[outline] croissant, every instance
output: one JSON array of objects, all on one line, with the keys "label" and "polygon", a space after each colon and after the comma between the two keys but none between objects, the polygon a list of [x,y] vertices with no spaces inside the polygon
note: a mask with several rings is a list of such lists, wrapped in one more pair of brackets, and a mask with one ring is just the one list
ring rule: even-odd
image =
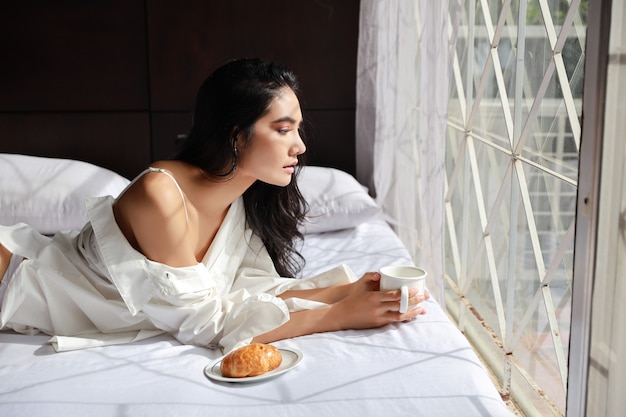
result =
[{"label": "croissant", "polygon": [[220,365],[220,369],[222,376],[236,378],[257,376],[265,373],[277,368],[282,363],[282,353],[275,347],[269,344],[253,343],[252,344],[242,347],[233,351],[224,357]]}]

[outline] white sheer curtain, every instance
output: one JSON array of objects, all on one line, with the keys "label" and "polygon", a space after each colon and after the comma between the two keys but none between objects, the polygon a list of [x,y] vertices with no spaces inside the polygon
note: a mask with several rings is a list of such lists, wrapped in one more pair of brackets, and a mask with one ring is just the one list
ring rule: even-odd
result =
[{"label": "white sheer curtain", "polygon": [[433,296],[443,305],[444,242],[445,132],[454,36],[449,36],[449,0],[361,0],[357,79],[356,138],[357,178],[370,189],[389,221],[412,254],[414,263],[429,270],[428,286]]}]

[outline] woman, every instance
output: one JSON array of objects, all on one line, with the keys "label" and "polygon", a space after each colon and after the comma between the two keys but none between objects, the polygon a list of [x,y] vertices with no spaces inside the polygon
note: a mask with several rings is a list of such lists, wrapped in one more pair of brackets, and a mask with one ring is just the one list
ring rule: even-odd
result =
[{"label": "woman", "polygon": [[[220,347],[228,351],[251,342],[268,342],[300,335],[351,328],[368,328],[411,319],[422,311],[418,309],[399,314],[400,292],[379,292],[377,273],[367,273],[357,281],[346,267],[339,267],[311,279],[293,280],[302,260],[294,245],[307,206],[295,182],[298,158],[307,149],[300,136],[302,119],[295,76],[283,67],[257,59],[243,59],[227,63],[210,75],[198,91],[192,127],[182,149],[174,159],[156,162],[138,176],[116,200],[109,196],[86,201],[90,220],[80,232],[58,233],[51,240],[24,224],[0,228],[0,286],[5,292],[0,313],[0,327],[23,332],[41,331],[54,336],[53,342],[60,351],[68,340],[79,347],[135,340],[167,331],[183,343]],[[423,302],[423,297],[412,294],[411,303]]]}]

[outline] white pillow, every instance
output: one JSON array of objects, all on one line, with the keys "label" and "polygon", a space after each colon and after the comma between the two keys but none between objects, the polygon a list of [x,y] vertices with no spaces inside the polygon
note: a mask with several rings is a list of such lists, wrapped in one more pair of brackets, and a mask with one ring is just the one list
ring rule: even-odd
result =
[{"label": "white pillow", "polygon": [[351,175],[343,171],[333,168],[314,166],[303,166],[298,179],[298,184],[303,197],[307,200],[310,209],[305,222],[300,231],[306,234],[311,233],[318,233],[353,228],[377,214],[381,210],[369,195],[366,187],[362,185]]},{"label": "white pillow", "polygon": [[21,223],[27,223],[43,234],[53,234],[61,230],[80,230],[88,220],[84,201],[87,197],[108,195],[117,196],[129,184],[129,180],[109,170],[84,162],[66,159],[49,158],[12,154],[0,154],[0,225],[10,225]]}]

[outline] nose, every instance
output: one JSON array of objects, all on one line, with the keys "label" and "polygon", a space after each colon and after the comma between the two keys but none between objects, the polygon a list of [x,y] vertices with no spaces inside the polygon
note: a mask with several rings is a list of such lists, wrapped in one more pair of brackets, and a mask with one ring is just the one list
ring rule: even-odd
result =
[{"label": "nose", "polygon": [[306,146],[304,142],[301,137],[299,130],[297,130],[295,143],[294,143],[292,147],[292,151],[294,155],[300,155],[306,152]]}]

